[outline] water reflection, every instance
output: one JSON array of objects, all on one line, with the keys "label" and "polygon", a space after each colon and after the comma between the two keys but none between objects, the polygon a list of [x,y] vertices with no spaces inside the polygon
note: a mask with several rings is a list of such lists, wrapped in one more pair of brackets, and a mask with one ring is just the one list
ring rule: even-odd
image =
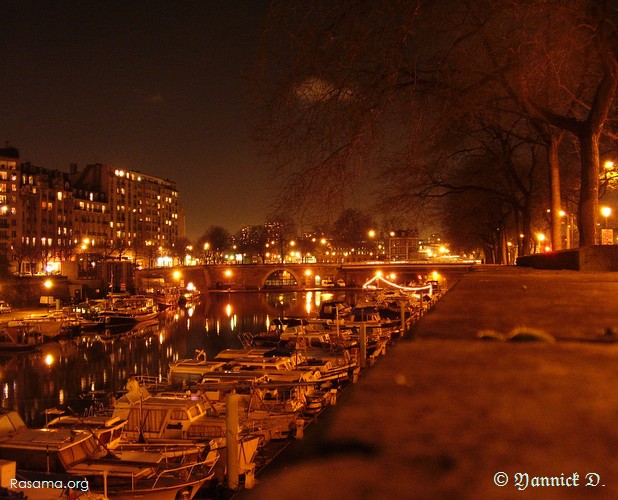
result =
[{"label": "water reflection", "polygon": [[[91,404],[91,399],[79,396],[93,391],[103,397],[122,390],[130,373],[145,374],[158,377],[166,377],[170,362],[187,357],[192,357],[196,350],[204,350],[209,358],[223,349],[240,347],[238,335],[243,332],[255,333],[267,329],[271,320],[279,316],[306,316],[319,308],[322,301],[333,299],[333,293],[293,292],[208,294],[198,303],[190,307],[170,311],[157,321],[139,326],[123,334],[108,331],[43,345],[41,352],[0,356],[1,406],[18,410],[29,425],[44,425],[43,410],[54,407],[71,408],[80,413]],[[356,301],[355,295],[336,292],[337,298]]]}]

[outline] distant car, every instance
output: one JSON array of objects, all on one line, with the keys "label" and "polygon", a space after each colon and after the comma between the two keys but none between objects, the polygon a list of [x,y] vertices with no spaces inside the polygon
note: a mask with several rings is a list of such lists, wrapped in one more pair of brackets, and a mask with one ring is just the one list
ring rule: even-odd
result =
[{"label": "distant car", "polygon": [[323,288],[334,287],[334,283],[333,283],[332,279],[328,279],[326,278],[321,280],[321,285]]},{"label": "distant car", "polygon": [[340,287],[345,287],[346,285],[345,281],[342,279],[337,279],[335,283],[335,286]]},{"label": "distant car", "polygon": [[7,313],[11,313],[12,311],[12,309],[8,302],[4,301],[0,301],[0,314]]}]

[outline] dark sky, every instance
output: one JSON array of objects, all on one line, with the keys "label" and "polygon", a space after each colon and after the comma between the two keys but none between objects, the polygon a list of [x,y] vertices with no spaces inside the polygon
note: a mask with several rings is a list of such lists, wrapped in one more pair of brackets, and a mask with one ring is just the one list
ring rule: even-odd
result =
[{"label": "dark sky", "polygon": [[248,75],[257,56],[258,41],[268,8],[268,0],[128,1],[14,1],[0,1],[0,147],[7,141],[20,150],[21,159],[40,166],[67,171],[70,164],[108,163],[176,181],[186,213],[188,238],[197,239],[210,224],[222,225],[233,233],[243,225],[263,223],[269,202],[269,174],[250,139],[254,110],[250,100]]}]

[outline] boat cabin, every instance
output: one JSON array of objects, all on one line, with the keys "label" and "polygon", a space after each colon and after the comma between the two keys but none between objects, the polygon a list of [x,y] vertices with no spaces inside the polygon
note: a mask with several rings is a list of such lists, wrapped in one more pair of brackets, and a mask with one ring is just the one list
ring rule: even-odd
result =
[{"label": "boat cabin", "polygon": [[0,411],[0,438],[5,436],[19,432],[26,429],[27,426],[19,414],[14,410],[8,410],[4,409]]},{"label": "boat cabin", "polygon": [[127,421],[116,417],[92,415],[94,416],[81,417],[69,415],[60,415],[47,423],[46,428],[51,429],[59,429],[84,430],[93,433],[98,443],[102,449],[111,450],[115,448],[120,444],[122,433]]},{"label": "boat cabin", "polygon": [[119,398],[115,405],[114,416],[128,421],[124,429],[124,436],[130,441],[136,441],[141,438],[146,439],[187,439],[190,425],[208,412],[205,403],[201,397],[192,397],[179,393],[162,393],[155,395],[150,395],[141,387],[139,392],[130,392]]},{"label": "boat cabin", "polygon": [[223,366],[225,365],[225,361],[217,360],[207,360],[201,359],[184,359],[169,365],[169,369],[168,380],[170,384],[174,385],[193,382],[198,382],[210,372],[223,370]]},{"label": "boat cabin", "polygon": [[90,458],[98,456],[99,447],[92,433],[85,431],[76,431],[68,429],[24,429],[15,434],[6,435],[0,438],[0,459],[15,461],[19,470],[53,473],[62,473],[67,471],[75,465]]}]

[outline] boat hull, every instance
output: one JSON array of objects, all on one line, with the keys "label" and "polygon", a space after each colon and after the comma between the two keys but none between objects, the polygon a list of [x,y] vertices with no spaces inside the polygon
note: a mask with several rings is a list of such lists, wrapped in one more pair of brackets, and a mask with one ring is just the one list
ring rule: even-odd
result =
[{"label": "boat hull", "polygon": [[112,314],[102,314],[103,322],[106,327],[111,327],[130,326],[138,324],[143,322],[150,321],[157,318],[158,314],[156,311],[151,313],[138,315],[124,315],[120,314],[116,315]]}]

